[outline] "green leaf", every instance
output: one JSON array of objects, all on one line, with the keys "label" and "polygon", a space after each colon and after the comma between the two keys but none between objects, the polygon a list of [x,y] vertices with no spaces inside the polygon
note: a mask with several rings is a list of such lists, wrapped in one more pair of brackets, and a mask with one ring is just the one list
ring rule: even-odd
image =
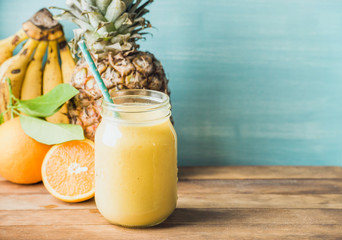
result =
[{"label": "green leaf", "polygon": [[39,142],[49,145],[57,144],[73,140],[84,140],[84,135],[83,130],[80,125],[66,124],[54,124],[38,118],[22,115],[20,115],[20,119],[21,125],[23,129],[26,134],[34,139]]},{"label": "green leaf", "polygon": [[19,100],[17,103],[18,110],[28,115],[36,117],[47,117],[52,115],[67,101],[77,94],[78,94],[78,90],[73,87],[69,84],[60,84],[56,86],[56,87],[46,94],[33,99],[27,100]]}]

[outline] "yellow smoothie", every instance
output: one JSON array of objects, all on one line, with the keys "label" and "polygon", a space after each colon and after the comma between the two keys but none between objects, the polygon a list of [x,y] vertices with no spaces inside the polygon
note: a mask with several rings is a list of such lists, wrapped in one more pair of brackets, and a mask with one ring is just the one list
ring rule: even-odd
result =
[{"label": "yellow smoothie", "polygon": [[[109,221],[114,224],[133,227],[156,225],[166,219],[175,210],[177,199],[177,143],[176,134],[168,116],[163,118],[157,118],[149,113],[144,118],[144,114],[130,114],[124,117],[130,122],[118,121],[104,117],[96,132],[95,141],[95,198],[97,207],[102,215]],[[141,121],[135,124],[134,120],[146,119],[147,116],[154,118],[154,121]]]}]

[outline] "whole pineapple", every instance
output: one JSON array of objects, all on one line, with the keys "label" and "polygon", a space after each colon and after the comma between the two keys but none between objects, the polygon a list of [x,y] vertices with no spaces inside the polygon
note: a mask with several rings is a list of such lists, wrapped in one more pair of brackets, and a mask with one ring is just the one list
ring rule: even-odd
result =
[{"label": "whole pineapple", "polygon": [[56,17],[60,19],[67,19],[77,24],[81,28],[74,30],[74,37],[70,43],[73,53],[80,57],[71,80],[71,84],[81,92],[72,99],[68,105],[69,116],[71,123],[82,125],[86,137],[93,140],[96,128],[101,120],[100,113],[101,109],[102,95],[89,68],[78,49],[77,44],[79,40],[84,39],[93,57],[104,82],[110,93],[114,91],[125,89],[148,89],[157,90],[169,94],[168,83],[165,73],[161,64],[151,53],[138,50],[139,46],[135,43],[147,32],[143,32],[146,28],[151,27],[150,23],[143,17],[148,11],[145,7],[153,1],[150,0],[67,0],[68,10],[64,9],[63,13]]}]

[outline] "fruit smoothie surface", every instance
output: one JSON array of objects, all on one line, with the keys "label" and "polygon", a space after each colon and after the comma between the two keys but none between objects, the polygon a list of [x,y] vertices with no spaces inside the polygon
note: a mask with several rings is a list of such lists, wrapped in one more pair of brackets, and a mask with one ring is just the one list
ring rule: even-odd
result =
[{"label": "fruit smoothie surface", "polygon": [[107,113],[103,109],[103,119],[96,131],[95,140],[95,198],[97,207],[102,215],[109,221],[114,224],[132,227],[153,226],[163,221],[174,211],[177,201],[177,140],[175,131],[167,113],[167,108],[160,106],[151,111],[146,110],[151,107],[151,103],[126,103],[124,108],[126,112],[121,112],[113,114],[111,109]]}]

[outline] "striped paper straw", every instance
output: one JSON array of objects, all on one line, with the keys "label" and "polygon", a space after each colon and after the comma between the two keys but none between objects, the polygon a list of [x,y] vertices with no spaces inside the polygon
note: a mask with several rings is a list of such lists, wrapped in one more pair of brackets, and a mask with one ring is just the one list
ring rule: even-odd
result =
[{"label": "striped paper straw", "polygon": [[94,77],[103,95],[105,100],[110,103],[114,103],[103,81],[89,52],[87,48],[84,40],[81,40],[78,44],[83,54],[86,61],[89,66]]}]

